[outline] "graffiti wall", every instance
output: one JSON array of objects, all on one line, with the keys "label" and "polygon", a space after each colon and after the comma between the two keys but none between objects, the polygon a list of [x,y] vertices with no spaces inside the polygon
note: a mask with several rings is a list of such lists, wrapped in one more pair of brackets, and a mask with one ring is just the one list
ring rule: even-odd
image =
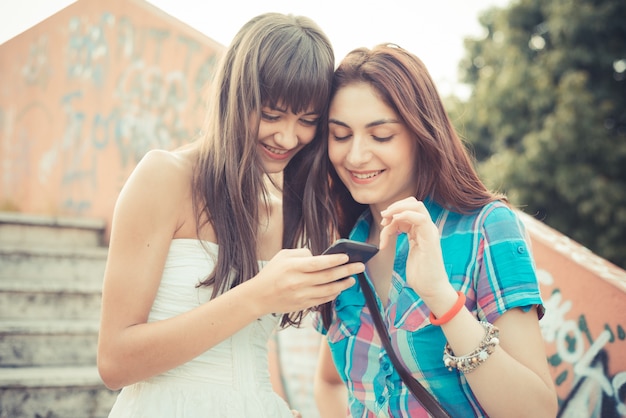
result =
[{"label": "graffiti wall", "polygon": [[205,105],[203,92],[224,47],[142,0],[117,0],[111,1],[81,0],[0,46],[0,206],[0,210],[58,215],[85,216],[109,219],[119,190],[137,162],[151,148],[171,149],[191,140],[201,129]]},{"label": "graffiti wall", "polygon": [[541,323],[548,359],[559,397],[561,417],[626,417],[626,272],[602,259],[560,233],[525,215],[524,220],[531,236],[534,256],[537,264],[544,300],[547,311]]}]

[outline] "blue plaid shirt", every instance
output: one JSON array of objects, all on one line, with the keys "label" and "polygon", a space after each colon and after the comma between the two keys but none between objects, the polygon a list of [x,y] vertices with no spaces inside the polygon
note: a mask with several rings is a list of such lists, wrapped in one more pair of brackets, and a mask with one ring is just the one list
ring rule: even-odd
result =
[{"label": "blue plaid shirt", "polygon": [[[426,206],[440,231],[444,262],[450,281],[455,289],[463,291],[467,297],[466,306],[479,319],[493,322],[508,309],[520,307],[527,311],[537,305],[541,315],[543,307],[533,260],[530,253],[523,226],[514,212],[502,202],[491,202],[476,214],[464,215],[448,211],[433,202],[425,201]],[[426,412],[401,381],[380,341],[358,281],[354,286],[342,292],[334,302],[333,321],[328,330],[324,329],[320,318],[315,316],[315,328],[327,337],[335,364],[349,391],[349,414],[353,417],[429,417]],[[429,319],[429,310],[414,290],[407,286],[405,270],[409,246],[406,234],[401,234],[398,238],[388,305],[385,309],[377,296],[377,302],[389,332],[392,344],[406,369],[439,400],[450,414],[456,417],[481,417],[486,415],[473,394],[463,374],[457,371],[450,371],[443,365],[442,356],[446,339],[440,327],[431,325]],[[371,214],[368,209],[357,222],[349,238],[364,242],[370,234]]]}]

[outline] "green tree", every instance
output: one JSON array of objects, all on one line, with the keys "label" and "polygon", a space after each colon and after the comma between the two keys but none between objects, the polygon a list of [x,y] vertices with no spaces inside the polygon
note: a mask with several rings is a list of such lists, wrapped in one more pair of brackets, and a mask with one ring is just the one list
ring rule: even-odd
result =
[{"label": "green tree", "polygon": [[479,171],[490,187],[506,192],[512,203],[621,267],[626,267],[626,0],[514,0],[508,8],[488,10],[481,15],[480,22],[487,34],[484,39],[465,39],[466,55],[460,66],[463,80],[473,87],[471,95],[465,103],[453,103],[451,114],[460,131],[472,145],[479,161]]}]

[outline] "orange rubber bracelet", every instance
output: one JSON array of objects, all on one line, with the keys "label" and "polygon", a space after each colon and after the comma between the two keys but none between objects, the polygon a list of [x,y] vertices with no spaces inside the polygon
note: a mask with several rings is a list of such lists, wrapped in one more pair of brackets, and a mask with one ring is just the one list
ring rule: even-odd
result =
[{"label": "orange rubber bracelet", "polygon": [[431,311],[429,315],[431,324],[435,325],[440,326],[445,324],[454,318],[462,308],[464,305],[466,300],[466,296],[462,291],[457,291],[458,299],[448,312],[447,312],[440,318],[436,318]]}]

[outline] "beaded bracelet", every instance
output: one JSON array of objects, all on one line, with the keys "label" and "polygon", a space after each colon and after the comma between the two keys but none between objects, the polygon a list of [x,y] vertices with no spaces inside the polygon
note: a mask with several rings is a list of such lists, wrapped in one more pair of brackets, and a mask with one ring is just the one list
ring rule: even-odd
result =
[{"label": "beaded bracelet", "polygon": [[451,371],[456,368],[463,373],[470,373],[488,359],[491,354],[495,351],[495,347],[499,344],[499,329],[491,323],[484,321],[479,321],[486,332],[484,337],[477,348],[469,354],[462,356],[455,356],[451,348],[447,342],[445,346],[443,358],[444,365]]}]

